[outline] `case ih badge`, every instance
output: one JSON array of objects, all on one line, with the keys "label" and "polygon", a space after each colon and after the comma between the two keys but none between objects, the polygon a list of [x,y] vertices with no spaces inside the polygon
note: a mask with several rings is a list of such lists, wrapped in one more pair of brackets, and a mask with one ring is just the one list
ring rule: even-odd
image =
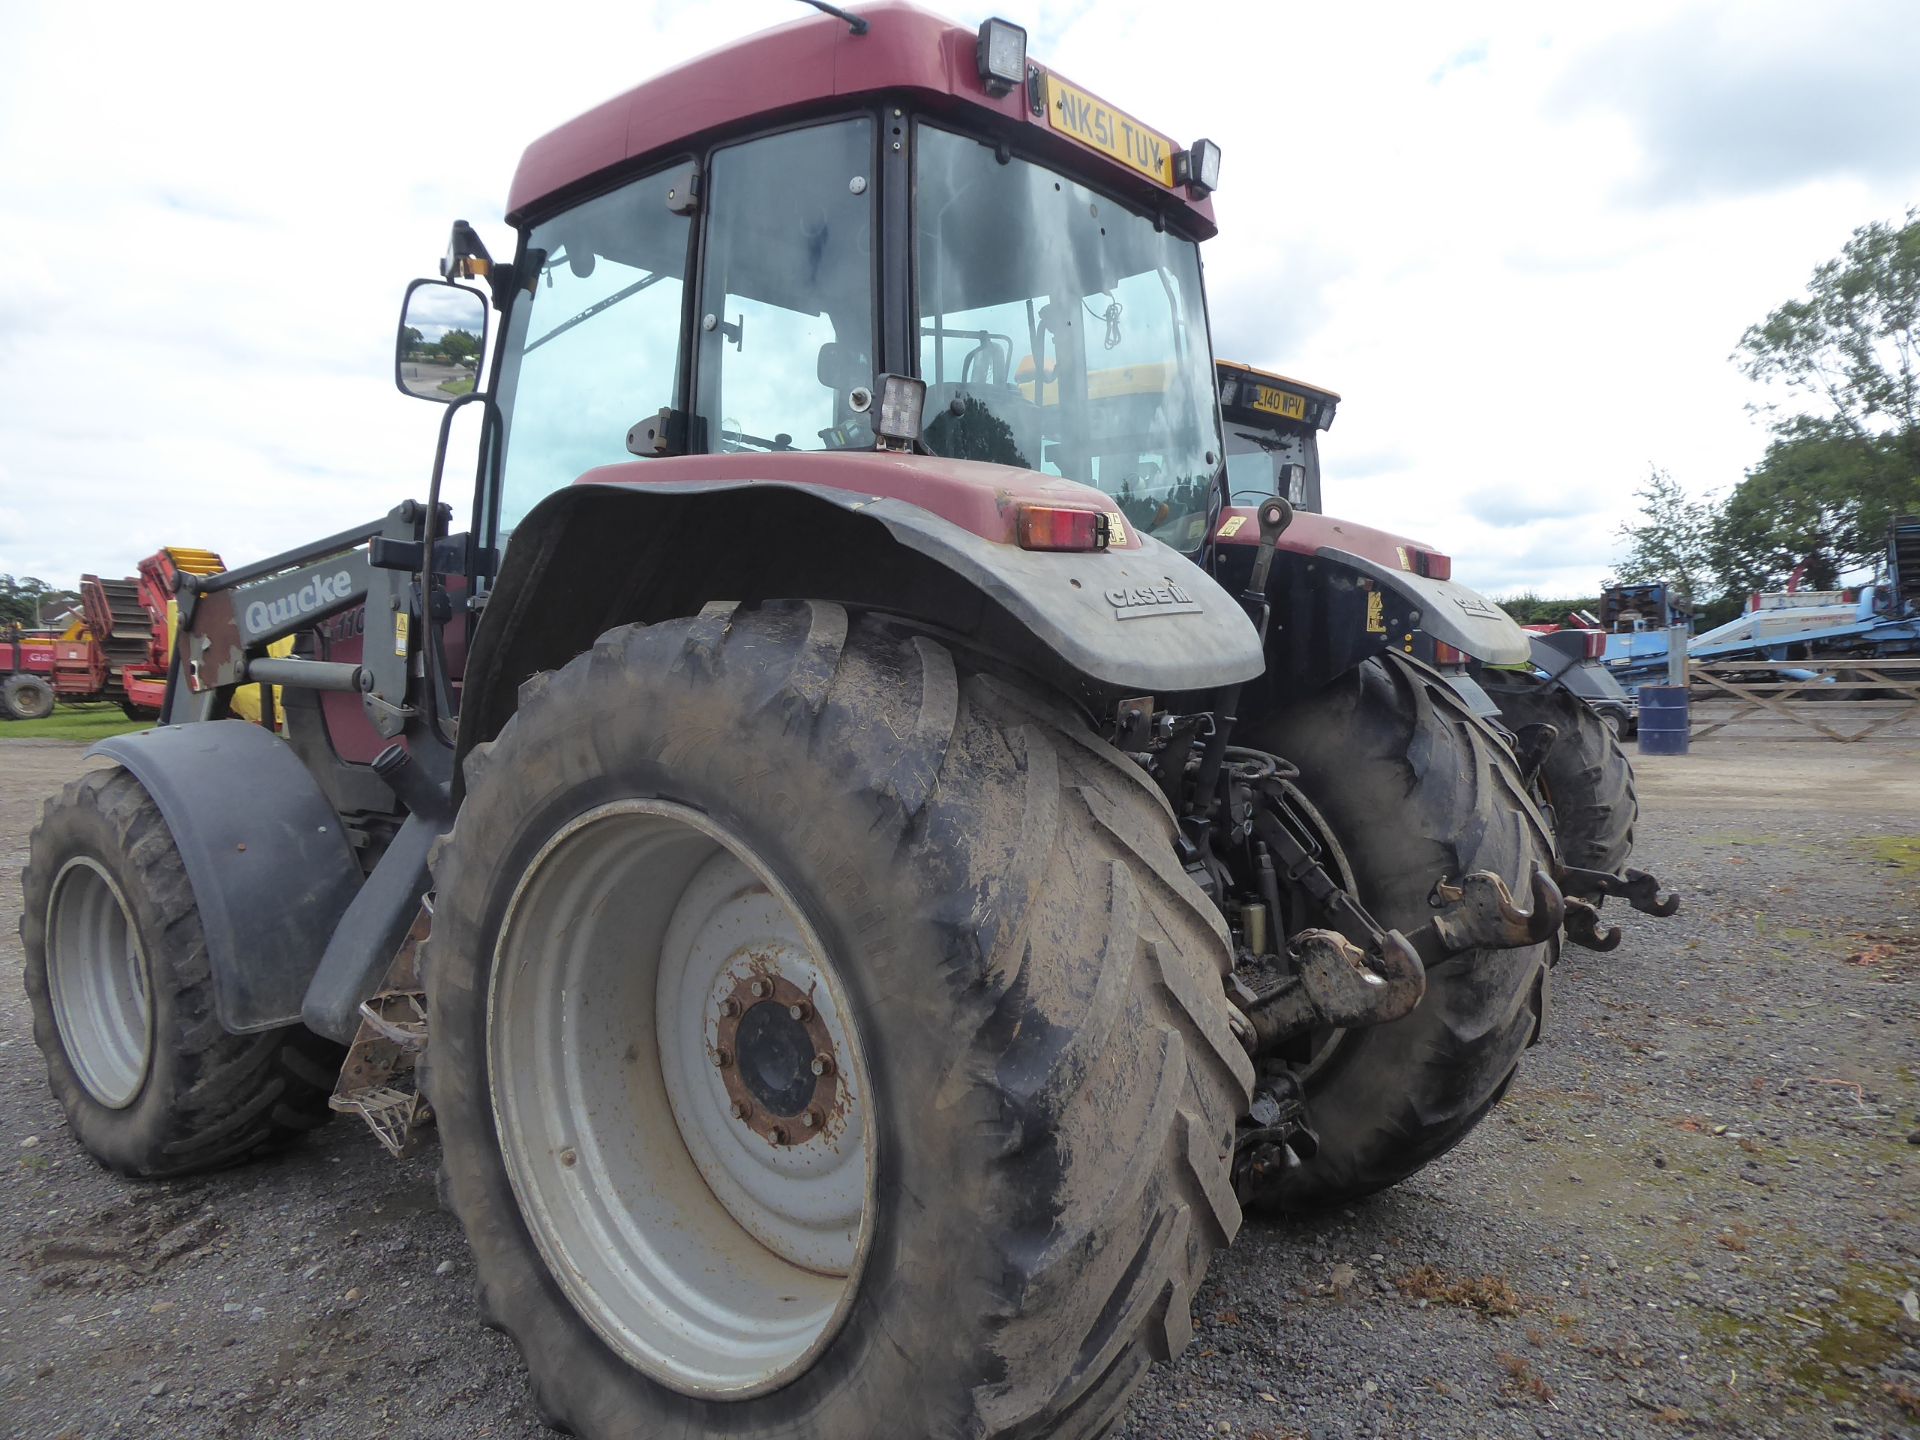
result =
[{"label": "case ih badge", "polygon": [[1122,621],[1152,615],[1170,615],[1201,612],[1203,608],[1183,587],[1170,579],[1159,585],[1109,588],[1104,594],[1115,611],[1115,618]]}]

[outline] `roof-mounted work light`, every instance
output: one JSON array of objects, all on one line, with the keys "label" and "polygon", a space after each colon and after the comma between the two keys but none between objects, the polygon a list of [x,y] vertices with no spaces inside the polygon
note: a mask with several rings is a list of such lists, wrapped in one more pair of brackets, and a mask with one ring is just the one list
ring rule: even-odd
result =
[{"label": "roof-mounted work light", "polygon": [[877,377],[877,404],[873,425],[880,449],[909,450],[919,438],[926,390],[925,382],[914,377],[892,374],[882,374]]},{"label": "roof-mounted work light", "polygon": [[1003,19],[989,18],[979,26],[976,54],[980,78],[988,94],[997,97],[1008,93],[1025,79],[1027,33],[1023,28]]},{"label": "roof-mounted work light", "polygon": [[1187,187],[1190,196],[1195,199],[1204,199],[1218,187],[1221,157],[1221,149],[1218,144],[1204,138],[1195,142],[1190,149],[1175,155],[1175,181]]}]

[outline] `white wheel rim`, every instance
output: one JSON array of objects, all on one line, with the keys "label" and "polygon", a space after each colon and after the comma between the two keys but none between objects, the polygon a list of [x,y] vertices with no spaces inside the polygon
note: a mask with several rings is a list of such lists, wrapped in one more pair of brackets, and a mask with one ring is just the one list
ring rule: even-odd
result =
[{"label": "white wheel rim", "polygon": [[797,904],[750,849],[704,814],[668,801],[629,800],[598,807],[561,828],[530,863],[507,910],[493,958],[488,1017],[490,1094],[507,1170],[520,1210],[547,1266],[577,1311],[626,1362],[684,1394],[744,1398],[770,1390],[801,1374],[832,1338],[852,1302],[870,1235],[873,1188],[872,1097],[848,1001],[833,964]]},{"label": "white wheel rim", "polygon": [[130,1105],[143,1086],[152,1051],[152,1024],[147,962],[124,899],[115,881],[96,860],[82,855],[69,860],[56,876],[48,905],[46,953],[51,1006],[69,1063],[87,1091],[102,1105],[116,1109]]}]

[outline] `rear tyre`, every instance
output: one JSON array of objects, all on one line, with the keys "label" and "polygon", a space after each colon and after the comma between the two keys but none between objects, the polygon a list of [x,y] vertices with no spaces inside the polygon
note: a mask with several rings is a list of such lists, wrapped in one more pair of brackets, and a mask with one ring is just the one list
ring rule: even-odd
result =
[{"label": "rear tyre", "polygon": [[7,717],[18,720],[32,720],[46,718],[55,708],[56,696],[52,686],[40,676],[29,674],[17,674],[8,678],[0,686],[0,709]]},{"label": "rear tyre", "polygon": [[[1525,903],[1533,863],[1551,867],[1551,843],[1509,751],[1438,675],[1389,656],[1372,660],[1261,724],[1252,743],[1299,765],[1297,786],[1328,830],[1357,896],[1383,926],[1411,931],[1429,920],[1435,883],[1490,869]],[[1463,952],[1427,969],[1427,992],[1417,1007],[1399,1021],[1318,1038],[1296,1066],[1320,1149],[1311,1159],[1280,1174],[1254,1202],[1262,1208],[1291,1212],[1336,1204],[1383,1189],[1410,1175],[1460,1142],[1503,1095],[1541,1022],[1553,943],[1534,947]]]},{"label": "rear tyre", "polygon": [[88,772],[49,801],[32,836],[20,921],[35,1039],[47,1063],[50,1085],[77,1139],[100,1164],[133,1177],[160,1178],[213,1169],[268,1152],[329,1119],[327,1102],[343,1051],[298,1025],[238,1036],[224,1031],[217,1017],[205,941],[183,862],[156,805],[131,772],[111,767]]},{"label": "rear tyre", "polygon": [[1562,859],[1570,866],[1613,873],[1619,870],[1631,853],[1638,806],[1632,766],[1613,729],[1598,711],[1563,688],[1526,674],[1489,674],[1481,682],[1500,709],[1502,720],[1512,729],[1535,723],[1553,724],[1559,735],[1539,770],[1539,781],[1550,809],[1554,835]]},{"label": "rear tyre", "polygon": [[1233,1130],[1253,1076],[1227,1025],[1223,926],[1173,860],[1173,820],[1139,772],[1047,698],[979,670],[928,637],[824,603],[778,603],[610,632],[589,652],[524,688],[516,717],[467,761],[468,798],[434,868],[438,891],[427,973],[431,1034],[424,1079],[443,1136],[444,1192],[474,1247],[483,1316],[517,1340],[546,1420],[596,1440],[669,1434],[862,1440],[904,1436],[1095,1437],[1110,1425],[1149,1362],[1178,1352],[1190,1337],[1189,1301],[1210,1257],[1239,1227],[1228,1171]]}]

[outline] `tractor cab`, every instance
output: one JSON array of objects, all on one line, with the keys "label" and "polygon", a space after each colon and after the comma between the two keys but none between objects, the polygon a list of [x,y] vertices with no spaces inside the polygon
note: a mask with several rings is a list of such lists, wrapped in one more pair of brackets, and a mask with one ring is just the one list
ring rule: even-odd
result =
[{"label": "tractor cab", "polygon": [[[508,207],[520,239],[512,261],[496,265],[462,223],[445,271],[489,281],[493,308],[505,315],[491,371],[503,432],[497,489],[476,529],[503,543],[540,501],[592,471],[601,483],[656,484],[719,474],[721,456],[780,457],[760,477],[848,489],[846,454],[877,451],[977,462],[1093,487],[1072,502],[1142,528],[1177,542],[1200,536],[1223,456],[1197,245],[1215,231],[1207,196],[1218,179],[1218,146],[1178,143],[1026,58],[1024,30],[996,19],[969,33],[907,6],[862,6],[858,30],[824,16],[798,21],[728,48],[720,85],[713,55],[661,75],[533,143],[521,162]],[[401,383],[410,394],[453,399],[465,381],[453,371],[436,389]],[[413,304],[444,303],[443,286],[415,289]],[[445,328],[407,318],[401,334]]]},{"label": "tractor cab", "polygon": [[1296,509],[1319,513],[1322,509],[1318,432],[1330,429],[1341,397],[1336,393],[1224,359],[1216,367],[1231,503],[1254,504],[1267,495],[1281,495]]}]

